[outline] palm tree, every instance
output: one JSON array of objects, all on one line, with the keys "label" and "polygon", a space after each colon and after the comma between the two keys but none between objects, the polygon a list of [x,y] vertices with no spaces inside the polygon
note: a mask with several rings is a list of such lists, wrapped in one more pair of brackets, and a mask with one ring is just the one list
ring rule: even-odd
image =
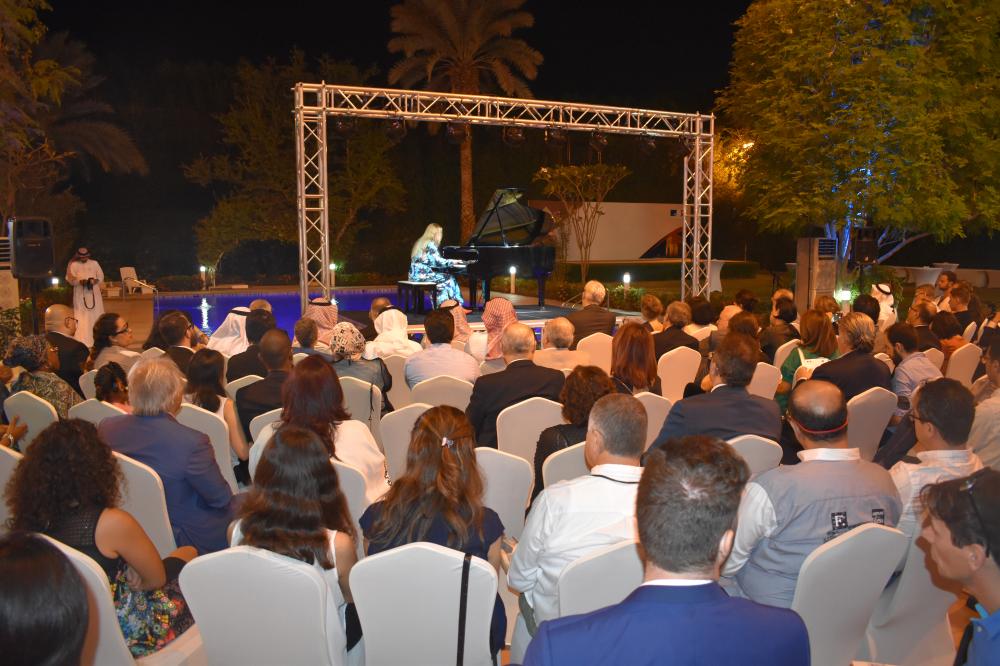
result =
[{"label": "palm tree", "polygon": [[[387,43],[390,53],[402,53],[404,57],[389,70],[389,84],[413,87],[423,82],[428,90],[476,94],[498,90],[509,96],[532,97],[526,80],[534,80],[543,56],[521,39],[511,36],[515,30],[533,26],[533,15],[521,9],[525,0],[404,0],[391,8],[391,29],[396,35]],[[461,185],[461,229],[463,239],[471,235],[474,221],[471,130],[462,141],[460,153]]]}]

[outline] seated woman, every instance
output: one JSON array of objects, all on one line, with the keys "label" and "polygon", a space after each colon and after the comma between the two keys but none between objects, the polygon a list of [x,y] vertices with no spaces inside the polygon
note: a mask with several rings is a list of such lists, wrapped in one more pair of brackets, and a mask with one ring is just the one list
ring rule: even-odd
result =
[{"label": "seated woman", "polygon": [[798,312],[793,300],[785,298],[778,298],[770,316],[770,324],[760,335],[761,346],[768,359],[768,362],[772,362],[778,348],[793,339],[800,339],[800,332],[792,325],[798,318]]},{"label": "seated woman", "polygon": [[99,369],[109,362],[115,362],[119,364],[126,374],[140,358],[140,353],[127,349],[132,342],[133,338],[131,329],[128,323],[116,313],[105,313],[98,318],[93,327],[94,344],[86,365],[87,369]]},{"label": "seated woman", "polygon": [[280,420],[265,427],[250,450],[249,469],[251,477],[255,477],[256,469],[266,443],[277,429],[287,424],[310,429],[318,435],[326,448],[328,456],[352,466],[361,472],[365,480],[367,501],[374,502],[388,490],[384,457],[366,423],[353,419],[345,409],[343,391],[336,373],[330,365],[318,357],[310,356],[294,366],[282,388],[283,408]]},{"label": "seated woman", "polygon": [[12,529],[41,532],[91,557],[107,574],[124,638],[133,656],[148,655],[162,648],[194,623],[181,593],[177,578],[183,566],[198,554],[191,546],[180,547],[161,560],[154,545],[138,522],[128,513],[117,507],[121,500],[122,471],[112,451],[99,437],[94,424],[72,418],[51,424],[38,435],[15,470],[6,492]]},{"label": "seated woman", "polygon": [[718,330],[714,322],[717,321],[718,317],[714,307],[709,301],[702,297],[694,297],[690,302],[692,322],[683,328],[684,332],[694,337],[700,341],[711,335],[712,332]]},{"label": "seated woman", "polygon": [[366,359],[362,357],[366,344],[362,333],[352,324],[342,321],[334,327],[330,339],[330,348],[333,355],[333,367],[339,377],[354,377],[380,388],[382,395],[381,415],[387,413],[393,409],[388,400],[388,392],[392,387],[392,378],[382,358]]},{"label": "seated woman", "polygon": [[802,365],[813,369],[824,362],[838,357],[839,353],[836,336],[834,332],[832,319],[825,313],[815,308],[803,314],[800,323],[802,344],[790,353],[780,368],[782,376],[775,398],[783,413],[787,410],[789,395],[797,380],[796,373]]},{"label": "seated woman", "polygon": [[621,326],[615,334],[612,341],[612,360],[611,377],[617,392],[632,395],[646,391],[661,395],[661,386],[657,371],[657,361],[655,357],[652,335],[640,324],[630,322]]},{"label": "seated woman", "polygon": [[101,367],[96,373],[94,380],[97,399],[112,405],[127,413],[131,413],[132,409],[129,403],[127,375],[120,365],[114,361],[110,361]]},{"label": "seated woman", "polygon": [[437,284],[437,298],[436,307],[446,300],[453,299],[460,302],[462,298],[460,289],[454,276],[441,270],[448,267],[456,267],[464,265],[461,261],[444,259],[441,255],[439,249],[443,235],[443,229],[440,225],[431,223],[426,228],[422,236],[416,242],[411,249],[411,262],[408,279],[412,281],[425,282],[432,282]]},{"label": "seated woman", "polygon": [[197,351],[192,357],[187,369],[187,380],[184,390],[184,401],[202,408],[219,416],[227,424],[229,436],[230,458],[237,479],[240,483],[249,484],[249,475],[246,469],[249,449],[232,400],[228,397],[223,387],[225,360],[221,353],[211,349],[205,348]]},{"label": "seated woman", "polygon": [[662,320],[662,316],[665,308],[659,298],[652,294],[647,293],[643,295],[640,305],[640,309],[644,328],[652,334],[662,331],[664,326]]},{"label": "seated woman", "polygon": [[[499,573],[501,540],[504,528],[496,512],[482,504],[484,485],[476,463],[474,433],[469,421],[461,411],[451,406],[437,406],[426,411],[417,420],[412,431],[405,473],[394,482],[384,499],[372,504],[360,519],[367,554],[372,555],[400,546],[419,541],[434,543],[487,560]],[[501,600],[496,596],[490,631],[491,654],[503,648],[506,629],[506,616]]]},{"label": "seated woman", "polygon": [[482,316],[482,322],[486,331],[471,334],[469,345],[469,352],[483,364],[481,373],[486,374],[503,370],[505,366],[501,347],[502,331],[510,324],[518,321],[516,312],[511,302],[504,297],[495,297],[485,304]]},{"label": "seated woman", "polygon": [[[354,528],[336,471],[330,463],[327,448],[319,437],[311,430],[294,426],[284,426],[278,429],[266,445],[256,471],[255,481],[232,527],[231,544],[257,547],[316,566],[325,577],[344,630],[346,607],[352,600],[349,584],[349,572],[357,560]],[[356,634],[348,637],[347,648],[352,647],[361,636],[355,614],[348,626]]]},{"label": "seated woman", "polygon": [[950,311],[939,311],[930,322],[930,330],[939,338],[941,345],[941,349],[944,355],[944,361],[941,369],[942,373],[946,374],[949,361],[952,354],[960,348],[968,343],[963,336],[963,329],[958,320]]},{"label": "seated woman", "polygon": [[13,368],[19,366],[25,369],[10,387],[10,394],[27,391],[49,402],[55,409],[60,419],[68,418],[68,409],[83,400],[71,386],[52,371],[59,368],[58,351],[48,343],[44,335],[17,336],[10,342],[4,362],[6,366]]},{"label": "seated woman", "polygon": [[696,381],[685,387],[684,398],[710,391],[712,387],[712,382],[709,373],[711,357],[717,347],[729,333],[737,333],[749,336],[758,343],[758,362],[768,363],[769,359],[759,348],[759,335],[761,330],[756,316],[748,311],[740,311],[731,317],[727,325],[726,333],[719,335],[718,331],[699,343],[699,349],[703,358],[696,376]]},{"label": "seated woman", "polygon": [[560,393],[559,399],[562,404],[562,416],[566,423],[548,427],[539,436],[534,457],[535,483],[532,500],[544,489],[542,470],[545,460],[554,453],[584,441],[586,437],[589,415],[592,407],[598,399],[615,391],[615,387],[608,375],[599,367],[577,365],[567,377]]}]

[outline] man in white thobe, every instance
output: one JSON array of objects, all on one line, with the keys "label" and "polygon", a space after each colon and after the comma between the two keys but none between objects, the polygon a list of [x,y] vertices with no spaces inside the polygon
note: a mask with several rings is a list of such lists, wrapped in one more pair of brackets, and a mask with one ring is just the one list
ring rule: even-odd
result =
[{"label": "man in white thobe", "polygon": [[80,247],[67,267],[66,280],[74,289],[73,303],[74,315],[78,322],[74,337],[88,347],[93,347],[93,327],[97,320],[105,312],[101,292],[101,285],[104,279],[104,274],[98,262],[92,259],[87,248]]}]

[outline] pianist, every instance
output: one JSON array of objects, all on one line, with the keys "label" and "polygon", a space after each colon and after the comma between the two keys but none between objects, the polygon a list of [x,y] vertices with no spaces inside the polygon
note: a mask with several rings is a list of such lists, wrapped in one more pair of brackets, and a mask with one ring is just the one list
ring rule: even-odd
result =
[{"label": "pianist", "polygon": [[464,267],[464,261],[446,259],[441,256],[439,249],[444,231],[440,225],[432,223],[427,226],[424,233],[414,245],[411,252],[411,263],[409,273],[409,281],[434,282],[438,285],[436,307],[446,300],[453,299],[461,304],[462,296],[458,284],[454,276],[444,270],[450,267]]}]

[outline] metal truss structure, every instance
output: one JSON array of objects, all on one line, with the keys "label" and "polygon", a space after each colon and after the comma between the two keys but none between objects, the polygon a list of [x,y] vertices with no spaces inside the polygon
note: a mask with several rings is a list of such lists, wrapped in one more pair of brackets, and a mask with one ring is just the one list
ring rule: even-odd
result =
[{"label": "metal truss structure", "polygon": [[321,84],[298,83],[294,88],[298,183],[298,205],[300,256],[300,294],[304,308],[310,287],[318,284],[327,298],[332,284],[329,262],[329,214],[327,198],[327,153],[326,124],[329,116],[433,122],[454,122],[478,125],[511,126],[681,139],[688,151],[684,161],[682,271],[682,295],[708,295],[711,254],[714,116],[708,115],[498,97]]}]

